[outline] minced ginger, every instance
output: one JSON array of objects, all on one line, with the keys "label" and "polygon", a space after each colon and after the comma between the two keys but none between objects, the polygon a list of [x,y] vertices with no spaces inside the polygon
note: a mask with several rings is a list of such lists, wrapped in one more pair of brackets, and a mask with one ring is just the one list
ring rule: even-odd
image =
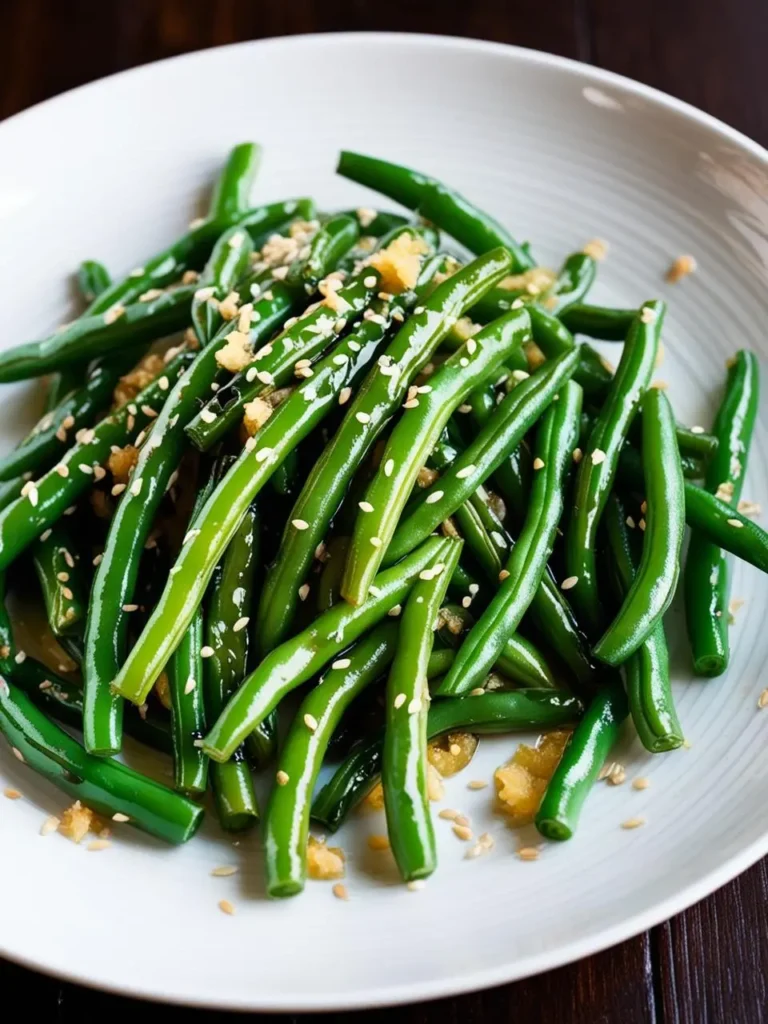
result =
[{"label": "minced ginger", "polygon": [[253,349],[248,334],[237,331],[232,331],[227,336],[226,343],[215,354],[216,362],[225,369],[233,373],[238,373],[250,364],[253,358]]},{"label": "minced ginger", "polygon": [[392,294],[398,294],[415,286],[421,269],[420,256],[428,252],[428,247],[421,237],[404,232],[396,237],[387,247],[373,254],[368,263],[381,274],[381,289]]},{"label": "minced ginger", "polygon": [[510,761],[498,768],[494,774],[497,797],[497,809],[508,815],[515,825],[524,825],[533,821],[545,790],[559,762],[571,732],[566,730],[557,730],[543,736],[535,748],[521,743]]},{"label": "minced ginger", "polygon": [[259,397],[244,405],[244,412],[243,425],[248,436],[253,436],[266,422],[272,414],[273,408],[271,403]]},{"label": "minced ginger", "polygon": [[78,845],[92,829],[94,822],[94,811],[77,801],[62,813],[58,828],[58,832]]},{"label": "minced ginger", "polygon": [[524,272],[514,275],[509,275],[500,282],[499,287],[506,290],[517,291],[526,291],[533,296],[547,290],[554,284],[557,275],[554,270],[546,267],[534,267]]},{"label": "minced ginger", "polygon": [[107,462],[107,466],[116,484],[127,484],[130,474],[138,459],[138,448],[130,444],[128,444],[123,447],[111,452]]},{"label": "minced ginger", "polygon": [[164,360],[162,356],[156,353],[149,353],[143,357],[129,373],[120,378],[113,392],[113,402],[115,407],[119,407],[135,399],[142,390],[164,370]]},{"label": "minced ginger", "polygon": [[430,765],[434,767],[443,778],[455,775],[469,764],[475,754],[478,744],[478,740],[476,736],[470,733],[457,732],[448,734],[431,741],[427,748],[427,755]]},{"label": "minced ginger", "polygon": [[307,851],[307,871],[310,878],[317,880],[330,880],[343,878],[345,873],[345,855],[341,848],[329,847],[311,835],[308,840]]}]

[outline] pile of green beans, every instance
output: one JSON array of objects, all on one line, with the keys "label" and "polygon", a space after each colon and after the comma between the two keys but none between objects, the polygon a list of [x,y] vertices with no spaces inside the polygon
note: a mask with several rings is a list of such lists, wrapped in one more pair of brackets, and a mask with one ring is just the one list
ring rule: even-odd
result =
[{"label": "pile of green beans", "polygon": [[[663,619],[683,571],[688,632],[697,675],[725,672],[729,658],[727,553],[768,573],[768,535],[739,503],[758,404],[758,365],[747,350],[734,355],[712,433],[678,424],[664,391],[650,383],[662,339],[666,304],[654,298],[633,309],[611,309],[588,302],[599,264],[584,251],[568,254],[557,274],[542,274],[529,249],[492,217],[435,177],[363,154],[342,152],[338,172],[406,207],[406,214],[366,209],[319,214],[310,198],[251,205],[261,147],[245,142],[230,152],[202,221],[120,280],[91,258],[76,273],[84,312],[60,331],[0,352],[0,383],[50,375],[44,416],[14,450],[0,458],[0,731],[23,763],[95,810],[175,844],[187,841],[200,825],[206,792],[225,833],[263,827],[267,894],[292,897],[306,886],[311,821],[333,832],[380,779],[390,845],[402,881],[419,886],[437,867],[437,842],[429,800],[428,741],[456,731],[500,734],[574,728],[535,813],[535,826],[547,840],[568,840],[626,719],[651,754],[674,750],[685,742],[672,685]],[[18,648],[5,598],[31,564],[49,631],[79,665],[70,679]],[[113,761],[125,734],[172,759],[171,790]],[[585,339],[624,342],[616,372]],[[444,233],[473,254],[462,262],[441,246]],[[255,771],[272,784],[259,807]],[[321,768],[334,760],[336,770],[316,793]],[[693,530],[686,567],[682,567],[685,527]],[[119,404],[113,395],[132,387],[136,396]]]}]

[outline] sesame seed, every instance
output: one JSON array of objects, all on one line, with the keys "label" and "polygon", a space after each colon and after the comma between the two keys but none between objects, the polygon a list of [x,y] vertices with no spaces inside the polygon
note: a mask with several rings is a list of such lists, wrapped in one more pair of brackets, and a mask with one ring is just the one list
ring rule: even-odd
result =
[{"label": "sesame seed", "polygon": [[303,519],[298,518],[292,520],[292,524],[294,528],[300,531],[303,531],[309,528],[309,524]]},{"label": "sesame seed", "polygon": [[641,827],[646,823],[644,818],[640,817],[635,817],[626,820],[621,823],[621,828],[627,830],[632,830]]},{"label": "sesame seed", "polygon": [[420,712],[422,707],[422,703],[420,697],[414,697],[409,703],[407,709],[408,714],[416,714]]},{"label": "sesame seed", "polygon": [[228,900],[223,899],[218,902],[218,906],[221,911],[226,914],[230,916],[234,916],[236,912],[234,907],[232,903]]},{"label": "sesame seed", "polygon": [[62,463],[60,463],[55,467],[57,474],[64,478],[68,477],[70,472],[68,466]]},{"label": "sesame seed", "polygon": [[463,841],[469,841],[473,836],[472,830],[466,825],[454,824],[452,830],[457,837]]},{"label": "sesame seed", "polygon": [[141,491],[143,482],[141,477],[139,477],[133,481],[130,487],[130,493],[134,496],[138,496]]},{"label": "sesame seed", "polygon": [[592,451],[590,457],[593,465],[598,465],[604,462],[606,458],[606,453],[600,449],[596,449]]},{"label": "sesame seed", "polygon": [[19,650],[14,658],[15,663],[20,665],[26,660],[27,656],[26,652],[23,650]]},{"label": "sesame seed", "polygon": [[[26,763],[23,755],[21,751],[15,747],[11,747],[14,757],[22,763]],[[18,663],[18,655],[16,659]],[[23,656],[26,657],[26,655]]]},{"label": "sesame seed", "polygon": [[498,573],[498,579],[500,583],[507,579],[510,575],[509,570],[503,569]]},{"label": "sesame seed", "polygon": [[400,615],[402,608],[402,604],[397,604],[390,609],[387,614],[391,617],[396,617]]},{"label": "sesame seed", "polygon": [[349,897],[349,893],[347,887],[342,883],[336,883],[332,888],[333,895],[338,899],[344,901],[348,901]]},{"label": "sesame seed", "polygon": [[577,576],[571,576],[564,579],[561,584],[561,590],[567,590],[571,589],[577,585],[579,577]]},{"label": "sesame seed", "polygon": [[410,399],[403,403],[403,409],[411,409],[415,408],[419,406],[419,402],[417,398],[412,398],[414,399]]},{"label": "sesame seed", "polygon": [[90,852],[99,852],[107,849],[111,847],[112,843],[104,839],[98,839],[91,842],[87,845],[86,850]]},{"label": "sesame seed", "polygon": [[126,823],[131,820],[129,816],[121,812],[117,812],[112,815],[112,820],[119,823]]},{"label": "sesame seed", "polygon": [[761,693],[758,699],[757,704],[758,708],[763,709],[768,706],[768,687],[761,692]]},{"label": "sesame seed", "polygon": [[727,520],[727,524],[735,528],[743,528],[744,524],[739,520],[734,518],[730,518]]},{"label": "sesame seed", "polygon": [[477,467],[473,463],[468,466],[464,467],[458,471],[457,470],[456,477],[459,479],[464,479],[468,477],[475,472]]},{"label": "sesame seed", "polygon": [[189,677],[185,684],[184,691],[185,695],[189,695],[196,689],[197,683],[196,679],[193,677]]},{"label": "sesame seed", "polygon": [[128,613],[137,611],[139,607],[138,604],[125,604],[121,607],[123,611]]},{"label": "sesame seed", "polygon": [[67,582],[71,575],[67,572],[62,571],[57,573],[56,576],[57,579],[62,582]]},{"label": "sesame seed", "polygon": [[444,492],[441,490],[437,490],[426,497],[425,502],[427,504],[432,504],[437,502],[441,500],[444,496]]},{"label": "sesame seed", "polygon": [[533,461],[533,470],[539,470],[545,467],[545,463],[540,457],[536,457]]},{"label": "sesame seed", "polygon": [[485,695],[486,690],[482,687],[478,687],[473,689],[469,692],[469,696],[480,696]]},{"label": "sesame seed", "polygon": [[468,784],[468,789],[473,790],[480,790],[486,788],[488,784],[485,780],[471,780]]},{"label": "sesame seed", "polygon": [[273,455],[274,450],[271,448],[262,448],[256,452],[256,456],[255,457],[258,462],[262,462],[269,458]]},{"label": "sesame seed", "polygon": [[386,477],[391,477],[394,469],[395,464],[393,459],[389,458],[385,463],[383,469],[384,473]]},{"label": "sesame seed", "polygon": [[381,835],[373,834],[368,837],[367,844],[371,850],[379,852],[390,849],[390,843],[388,837],[385,835]]},{"label": "sesame seed", "polygon": [[72,600],[74,595],[72,589],[64,585],[61,589],[62,596],[67,600]]},{"label": "sesame seed", "polygon": [[639,317],[642,323],[647,324],[653,324],[657,318],[657,314],[656,311],[649,307],[645,306],[641,308]]},{"label": "sesame seed", "polygon": [[370,502],[366,501],[360,501],[358,504],[360,509],[364,512],[369,513],[374,511],[374,506]]},{"label": "sesame seed", "polygon": [[633,780],[632,787],[634,789],[640,791],[647,789],[650,785],[650,780],[644,777],[639,777]]},{"label": "sesame seed", "polygon": [[313,733],[318,727],[318,723],[316,719],[312,714],[306,713],[303,717],[304,723],[309,730]]},{"label": "sesame seed", "polygon": [[370,538],[370,544],[376,548],[382,547],[382,541],[380,537],[375,536]]},{"label": "sesame seed", "polygon": [[298,590],[298,595],[301,601],[305,601],[308,596],[310,592],[310,588],[308,584],[303,584]]},{"label": "sesame seed", "polygon": [[641,518],[638,523],[638,526],[641,531],[645,531],[646,527],[646,520],[643,518]]},{"label": "sesame seed", "polygon": [[331,669],[346,669],[350,667],[351,663],[351,659],[347,658],[344,658],[334,661],[331,666]]},{"label": "sesame seed", "polygon": [[455,821],[459,814],[456,810],[450,809],[444,809],[439,812],[438,817],[445,820]]},{"label": "sesame seed", "polygon": [[100,565],[103,559],[103,553],[100,553],[94,557],[92,561],[92,565],[96,566]]},{"label": "sesame seed", "polygon": [[472,406],[466,403],[459,406],[457,411],[460,413],[465,414],[472,412]]},{"label": "sesame seed", "polygon": [[255,437],[248,437],[244,445],[245,451],[252,452],[256,448],[257,442]]},{"label": "sesame seed", "polygon": [[203,658],[208,658],[213,656],[215,652],[213,648],[209,645],[206,645],[200,648],[200,656]]},{"label": "sesame seed", "polygon": [[368,275],[363,280],[363,284],[365,288],[370,289],[375,288],[378,282],[378,278],[373,275]]},{"label": "sesame seed", "polygon": [[16,800],[21,799],[22,795],[20,791],[10,787],[6,787],[3,791],[3,796],[10,800]]},{"label": "sesame seed", "polygon": [[245,628],[250,620],[250,616],[242,616],[236,621],[233,626],[233,632],[238,632]]},{"label": "sesame seed", "polygon": [[207,408],[203,408],[200,412],[199,416],[202,421],[209,424],[213,423],[217,419],[217,415],[214,411]]},{"label": "sesame seed", "polygon": [[424,889],[426,885],[426,881],[422,879],[418,879],[407,882],[407,889],[410,891],[419,891]]},{"label": "sesame seed", "polygon": [[523,847],[517,850],[517,854],[518,858],[524,861],[533,861],[539,859],[540,854],[538,849],[534,847]]}]

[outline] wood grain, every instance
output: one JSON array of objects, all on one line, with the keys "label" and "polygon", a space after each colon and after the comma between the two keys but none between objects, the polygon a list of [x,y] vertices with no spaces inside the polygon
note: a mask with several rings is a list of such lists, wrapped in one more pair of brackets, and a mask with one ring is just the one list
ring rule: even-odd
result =
[{"label": "wood grain", "polygon": [[[591,62],[665,90],[714,114],[767,145],[768,141],[768,3],[764,0],[637,0],[630,4],[615,0],[425,0],[391,0],[383,5],[364,0],[13,0],[0,0],[0,117],[6,117],[48,97],[125,68],[198,49],[246,39],[305,32],[371,30],[435,32],[515,43]],[[757,1024],[768,1019],[768,924],[766,917],[768,870],[764,862],[673,921],[605,952],[547,974],[482,993],[395,1010],[344,1015],[371,1024],[398,1019],[405,1024],[466,1024],[513,1020],[518,1024]],[[26,1013],[57,1021],[108,1020],[117,1010],[136,1010],[133,1001],[49,979],[0,960],[0,992],[23,998]],[[171,1008],[162,1011],[164,1020],[214,1019],[208,1013]],[[304,1014],[294,1021],[329,1020]]]}]

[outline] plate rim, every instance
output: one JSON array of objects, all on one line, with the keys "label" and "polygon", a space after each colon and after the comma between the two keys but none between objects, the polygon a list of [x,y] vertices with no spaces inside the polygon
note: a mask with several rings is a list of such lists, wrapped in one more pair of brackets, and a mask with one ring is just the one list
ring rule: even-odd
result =
[{"label": "plate rim", "polygon": [[[390,1007],[456,996],[510,983],[572,963],[630,939],[689,908],[748,869],[768,853],[768,827],[765,833],[716,868],[648,909],[595,934],[517,960],[509,964],[470,972],[447,981],[422,981],[348,991],[319,998],[292,992],[287,999],[228,997],[224,991],[217,998],[161,992],[138,981],[118,984],[73,970],[60,969],[12,951],[0,939],[0,956],[12,963],[62,981],[140,1000],[205,1009],[280,1013],[323,1012]],[[383,31],[342,31],[309,33],[245,40],[179,54],[106,75],[48,98],[0,121],[0,138],[7,126],[71,100],[72,96],[101,87],[106,81],[154,74],[158,66],[198,60],[202,55],[226,50],[313,47],[328,42],[359,42],[500,54],[519,62],[570,72],[589,84],[612,86],[642,98],[713,131],[743,149],[768,168],[768,149],[742,132],[692,104],[629,77],[570,58],[514,44],[442,34]]]}]

